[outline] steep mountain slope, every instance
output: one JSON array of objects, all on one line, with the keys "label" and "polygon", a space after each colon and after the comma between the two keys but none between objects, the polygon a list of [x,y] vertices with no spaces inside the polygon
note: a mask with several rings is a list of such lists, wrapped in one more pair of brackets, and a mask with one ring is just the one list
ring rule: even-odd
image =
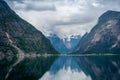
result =
[{"label": "steep mountain slope", "polygon": [[78,44],[75,50],[78,53],[120,53],[120,12],[112,11],[108,11],[106,12],[101,16],[99,18],[98,22],[94,28],[92,29],[90,33],[84,35],[84,36],[79,43],[79,46]]},{"label": "steep mountain slope", "polygon": [[51,42],[55,49],[61,53],[68,52],[69,51],[63,42],[64,41],[57,36],[58,35],[52,34],[51,35],[47,37]]},{"label": "steep mountain slope", "polygon": [[9,55],[16,54],[17,52],[16,48],[13,46],[15,46],[21,49],[23,52],[28,53],[40,53],[40,54],[44,53],[48,53],[53,54],[58,52],[53,48],[53,47],[48,39],[39,31],[33,26],[19,17],[14,11],[12,11],[6,3],[5,1],[1,0],[0,1],[0,52],[3,53],[7,54],[7,51]]},{"label": "steep mountain slope", "polygon": [[78,35],[73,36],[73,35],[69,38],[65,37],[67,38],[62,39],[55,34],[50,34],[47,38],[50,40],[53,45],[55,49],[61,53],[68,53],[72,52],[72,51],[74,48],[78,43],[81,38],[81,37],[82,36]]},{"label": "steep mountain slope", "polygon": [[[12,11],[4,0],[0,0],[0,80],[37,80],[48,70],[57,57],[54,57],[50,58],[50,56],[46,58],[46,55],[42,57],[34,57],[35,53],[38,54],[42,54],[46,53],[51,54],[59,54],[53,47],[48,39],[39,31],[30,24],[22,19],[13,11]],[[30,56],[24,56],[24,54],[31,54],[31,58]],[[17,56],[13,56],[13,55],[17,54]]]}]

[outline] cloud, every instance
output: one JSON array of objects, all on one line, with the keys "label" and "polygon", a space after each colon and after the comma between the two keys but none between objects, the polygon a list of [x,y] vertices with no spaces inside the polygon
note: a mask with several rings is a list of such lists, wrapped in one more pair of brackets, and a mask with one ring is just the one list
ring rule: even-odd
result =
[{"label": "cloud", "polygon": [[82,35],[86,32],[89,32],[91,29],[97,22],[98,17],[106,11],[109,10],[113,10],[120,11],[120,4],[119,6],[120,0],[115,0],[117,1],[111,0],[15,0],[9,1],[11,0],[6,0],[13,10],[24,19],[31,23],[32,24],[38,29],[44,33],[46,35],[48,35],[50,33],[54,33],[61,37],[69,36],[74,34],[75,35],[77,34]]},{"label": "cloud", "polygon": [[52,73],[48,72],[40,79],[38,80],[92,80],[90,76],[85,75],[85,73],[81,71],[80,72],[73,70],[72,71],[70,67],[67,69],[64,68],[60,70],[55,74],[50,74]]},{"label": "cloud", "polygon": [[15,10],[19,10],[30,11],[30,10],[37,11],[44,11],[51,10],[55,10],[55,8],[53,4],[49,2],[46,2],[38,0],[32,1],[34,0],[28,0],[30,1],[26,0],[14,0],[12,1],[7,1],[9,2],[13,5],[12,6]]}]

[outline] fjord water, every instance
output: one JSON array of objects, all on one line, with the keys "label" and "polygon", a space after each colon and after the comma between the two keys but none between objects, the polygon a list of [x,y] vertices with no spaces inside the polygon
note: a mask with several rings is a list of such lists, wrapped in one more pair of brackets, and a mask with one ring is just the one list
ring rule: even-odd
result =
[{"label": "fjord water", "polygon": [[73,56],[69,57],[71,56],[63,57],[59,57],[54,63],[51,67],[51,69],[40,79],[38,80],[119,80],[120,78],[120,56],[118,55],[111,56],[107,55],[101,56],[94,56],[90,55],[92,56],[79,56],[71,57]]},{"label": "fjord water", "polygon": [[[17,62],[17,57],[15,56],[9,57],[11,56],[5,56],[0,58],[0,78],[1,78],[0,80],[5,80],[6,75],[9,73],[8,77],[7,76],[6,80],[119,80],[120,78],[120,56],[118,55],[110,55],[112,56],[107,55],[101,56],[103,55],[96,56],[91,55],[87,56],[59,56],[61,57],[55,56],[51,56],[44,57],[46,56],[32,57],[24,57],[24,59],[15,66],[11,66]],[[10,70],[11,68],[13,69],[9,72],[9,68]]]},{"label": "fjord water", "polygon": [[90,76],[85,74],[81,69],[76,61],[74,57],[70,56],[62,56],[57,59],[56,60],[51,67],[49,71],[45,73],[43,77],[40,79],[38,80],[91,80]]}]

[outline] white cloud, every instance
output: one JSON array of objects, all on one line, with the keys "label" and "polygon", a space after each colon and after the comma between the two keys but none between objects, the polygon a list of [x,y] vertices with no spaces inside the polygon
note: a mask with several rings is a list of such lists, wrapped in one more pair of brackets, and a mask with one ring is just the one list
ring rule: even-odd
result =
[{"label": "white cloud", "polygon": [[75,70],[71,70],[71,69],[69,66],[68,69],[62,68],[64,69],[59,70],[56,74],[53,74],[49,72],[46,72],[44,76],[40,79],[38,80],[92,80],[90,76],[87,76],[84,72],[80,71],[80,72]]},{"label": "white cloud", "polygon": [[93,3],[91,4],[95,7],[99,7],[98,8],[100,7],[103,8],[104,6],[104,5],[97,3]]},{"label": "white cloud", "polygon": [[50,32],[55,33],[62,37],[67,36],[69,36],[73,34],[78,34],[82,35],[86,32],[90,31],[90,30],[96,23],[99,16],[103,13],[108,10],[115,10],[120,11],[120,6],[118,3],[120,2],[119,0],[113,1],[115,0],[21,0],[14,0],[12,1],[6,0],[14,11],[18,14],[24,19],[31,23],[32,24],[38,29],[44,33],[46,35],[48,35]]}]

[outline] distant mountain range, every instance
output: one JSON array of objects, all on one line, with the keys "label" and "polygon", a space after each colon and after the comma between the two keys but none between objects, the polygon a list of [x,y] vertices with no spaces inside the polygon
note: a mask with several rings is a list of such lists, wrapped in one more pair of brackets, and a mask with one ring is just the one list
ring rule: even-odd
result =
[{"label": "distant mountain range", "polygon": [[74,35],[76,36],[73,35],[69,38],[64,38],[62,39],[55,34],[50,34],[47,38],[50,40],[53,45],[55,49],[61,53],[68,53],[72,52],[75,47],[78,43],[80,41],[81,37],[80,35]]},{"label": "distant mountain range", "polygon": [[100,16],[98,22],[90,32],[91,33],[86,33],[81,39],[79,43],[76,47],[74,51],[76,53],[114,53],[119,54],[120,52],[120,12],[114,11],[109,10],[109,11],[106,12]]}]

